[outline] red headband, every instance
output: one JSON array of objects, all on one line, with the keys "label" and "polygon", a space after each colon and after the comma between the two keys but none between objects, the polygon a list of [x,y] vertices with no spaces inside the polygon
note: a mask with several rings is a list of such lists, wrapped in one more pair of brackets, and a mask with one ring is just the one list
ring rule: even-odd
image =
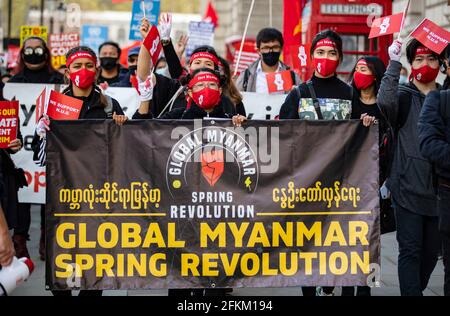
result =
[{"label": "red headband", "polygon": [[317,42],[314,48],[314,50],[318,47],[326,46],[329,47],[336,48],[336,46],[334,42],[327,38],[326,38]]},{"label": "red headband", "polygon": [[357,66],[361,65],[362,66],[367,66],[367,64],[366,60],[362,59],[358,61]]},{"label": "red headband", "polygon": [[432,51],[428,48],[424,46],[419,46],[416,50],[415,56],[416,55],[422,55],[429,54],[433,54],[433,51]]},{"label": "red headband", "polygon": [[193,61],[197,59],[202,58],[210,59],[216,65],[220,64],[219,63],[219,61],[217,57],[210,53],[206,52],[198,52],[194,54],[193,54],[190,59],[190,63],[191,65]]},{"label": "red headband", "polygon": [[66,66],[69,67],[76,59],[81,58],[85,58],[90,59],[97,67],[97,58],[91,54],[87,52],[79,51],[81,52],[77,52],[69,56],[69,57],[66,62]]},{"label": "red headband", "polygon": [[192,87],[196,84],[200,82],[204,82],[211,81],[216,83],[219,84],[219,79],[214,75],[210,73],[201,73],[192,78],[188,85],[189,88],[192,89]]}]

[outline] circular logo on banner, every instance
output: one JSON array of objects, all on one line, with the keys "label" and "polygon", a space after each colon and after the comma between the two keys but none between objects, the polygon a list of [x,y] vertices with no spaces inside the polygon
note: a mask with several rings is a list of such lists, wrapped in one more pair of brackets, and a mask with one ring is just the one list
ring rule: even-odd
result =
[{"label": "circular logo on banner", "polygon": [[211,127],[203,127],[192,131],[180,139],[173,147],[167,162],[166,171],[166,183],[172,197],[191,191],[206,191],[210,190],[219,191],[228,188],[243,190],[247,193],[255,193],[259,177],[259,169],[257,157],[246,139],[232,129],[213,126]]}]

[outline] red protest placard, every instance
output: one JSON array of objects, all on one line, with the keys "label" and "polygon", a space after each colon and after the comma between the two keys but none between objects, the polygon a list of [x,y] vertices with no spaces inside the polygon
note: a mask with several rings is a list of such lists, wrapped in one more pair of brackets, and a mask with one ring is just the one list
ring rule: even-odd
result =
[{"label": "red protest placard", "polygon": [[442,52],[447,46],[450,41],[450,32],[440,27],[428,19],[424,19],[414,31],[409,35],[416,39],[428,48],[438,54],[441,54]]},{"label": "red protest placard", "polygon": [[157,62],[159,58],[162,48],[162,47],[159,34],[157,27],[153,25],[150,30],[150,31],[144,41],[144,45],[150,53],[153,65],[154,66]]},{"label": "red protest placard", "polygon": [[51,34],[49,37],[49,47],[51,54],[51,59],[52,65],[55,69],[59,69],[61,66],[66,64],[66,55],[69,50],[80,45],[80,37],[78,33],[65,33],[61,34]]},{"label": "red protest placard", "polygon": [[369,35],[369,39],[373,38],[392,34],[397,33],[401,31],[404,13],[400,13],[389,16],[382,17],[374,20]]},{"label": "red protest placard", "polygon": [[268,86],[269,93],[276,93],[283,92],[291,90],[293,84],[291,72],[288,69],[284,71],[274,73],[266,74],[266,78]]},{"label": "red protest placard", "polygon": [[10,143],[17,138],[18,121],[18,117],[19,101],[0,101],[0,148],[4,149],[7,148]]},{"label": "red protest placard", "polygon": [[47,92],[45,87],[44,89],[36,101],[36,123],[38,122],[44,113],[45,111],[46,100]]},{"label": "red protest placard", "polygon": [[51,91],[49,99],[47,111],[47,115],[52,119],[57,120],[77,120],[80,114],[80,111],[83,105],[83,101],[69,96],[64,95],[55,91]]}]

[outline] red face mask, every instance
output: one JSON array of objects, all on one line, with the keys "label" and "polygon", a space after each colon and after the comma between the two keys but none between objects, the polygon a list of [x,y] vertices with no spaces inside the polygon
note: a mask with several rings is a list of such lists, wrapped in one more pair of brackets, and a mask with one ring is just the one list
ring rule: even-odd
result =
[{"label": "red face mask", "polygon": [[431,82],[435,80],[439,72],[439,68],[434,69],[427,65],[425,65],[420,68],[416,69],[412,68],[411,73],[412,77],[416,79],[418,81],[422,83],[427,83]]},{"label": "red face mask", "polygon": [[218,105],[218,104],[220,100],[220,91],[218,90],[212,89],[208,87],[206,87],[201,90],[196,92],[192,92],[192,98],[195,103],[201,108],[205,110],[208,110],[213,108]]},{"label": "red face mask", "polygon": [[315,68],[319,74],[325,77],[327,77],[335,73],[338,66],[338,60],[333,60],[325,58],[315,58],[314,57],[313,62]]},{"label": "red face mask", "polygon": [[70,74],[70,78],[73,84],[74,84],[81,89],[85,89],[93,85],[94,81],[95,83],[96,72],[84,68]]},{"label": "red face mask", "polygon": [[374,75],[370,75],[364,74],[360,72],[355,72],[354,75],[354,83],[357,89],[359,90],[363,90],[369,88],[375,81],[375,77]]}]

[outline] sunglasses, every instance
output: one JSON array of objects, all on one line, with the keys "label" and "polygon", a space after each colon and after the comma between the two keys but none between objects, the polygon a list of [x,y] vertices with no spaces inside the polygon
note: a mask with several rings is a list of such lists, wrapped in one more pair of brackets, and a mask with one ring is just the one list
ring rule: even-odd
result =
[{"label": "sunglasses", "polygon": [[38,47],[34,48],[34,49],[30,47],[24,49],[24,55],[32,55],[33,53],[37,55],[44,55],[44,49],[42,47]]}]

